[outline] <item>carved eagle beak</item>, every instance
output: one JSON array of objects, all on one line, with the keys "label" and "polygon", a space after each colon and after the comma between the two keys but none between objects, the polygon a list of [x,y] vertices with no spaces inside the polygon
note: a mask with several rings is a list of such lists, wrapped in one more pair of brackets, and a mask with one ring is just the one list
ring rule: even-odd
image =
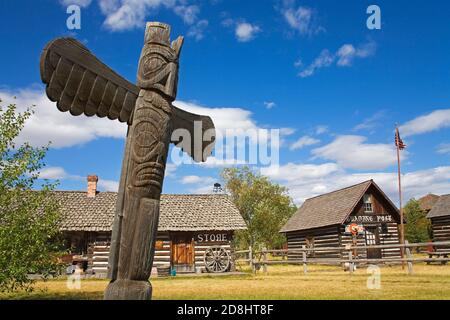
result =
[{"label": "carved eagle beak", "polygon": [[180,36],[176,39],[177,40],[172,41],[171,47],[179,58],[180,54],[184,41],[184,37]]}]

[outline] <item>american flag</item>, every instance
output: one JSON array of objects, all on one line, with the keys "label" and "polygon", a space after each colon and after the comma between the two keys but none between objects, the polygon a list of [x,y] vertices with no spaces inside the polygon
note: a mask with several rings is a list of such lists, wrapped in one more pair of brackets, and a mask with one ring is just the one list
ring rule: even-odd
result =
[{"label": "american flag", "polygon": [[400,129],[396,128],[395,141],[396,148],[397,146],[399,150],[402,150],[406,148],[406,146],[400,136],[399,130]]}]

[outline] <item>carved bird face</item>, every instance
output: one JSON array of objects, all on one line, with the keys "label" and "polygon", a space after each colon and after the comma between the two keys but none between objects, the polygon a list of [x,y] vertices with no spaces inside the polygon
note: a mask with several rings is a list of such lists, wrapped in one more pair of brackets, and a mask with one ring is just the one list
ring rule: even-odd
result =
[{"label": "carved bird face", "polygon": [[177,92],[179,56],[183,42],[183,37],[178,38],[170,44],[169,40],[170,34],[170,30],[168,26],[163,24],[153,24],[149,23],[147,26],[146,37],[146,42],[143,48],[139,64],[138,75],[138,86],[142,89],[153,89],[158,91],[167,97],[171,101],[175,100]]}]

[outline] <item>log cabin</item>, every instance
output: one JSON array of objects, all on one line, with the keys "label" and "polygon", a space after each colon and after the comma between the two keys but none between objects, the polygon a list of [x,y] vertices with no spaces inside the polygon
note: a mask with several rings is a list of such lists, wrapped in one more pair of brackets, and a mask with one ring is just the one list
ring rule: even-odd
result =
[{"label": "log cabin", "polygon": [[[164,194],[161,196],[159,225],[153,267],[169,267],[179,273],[201,272],[205,270],[204,259],[205,250],[212,247],[221,247],[229,253],[232,249],[234,231],[246,229],[246,225],[238,210],[227,195],[223,194],[191,195],[172,195]],[[54,191],[54,197],[58,201],[62,215],[61,230],[70,254],[66,261],[73,264],[82,265],[87,274],[95,274],[100,277],[106,276],[113,221],[116,207],[117,193],[113,192],[97,192],[97,185],[98,178],[94,176],[88,176],[88,192],[74,191]]]},{"label": "log cabin", "polygon": [[[369,245],[399,244],[399,232],[400,214],[398,209],[388,197],[372,179],[362,183],[306,200],[303,204],[280,231],[286,235],[289,249],[300,249],[304,246],[311,249],[338,247],[355,244],[360,246]],[[380,259],[390,257],[397,257],[401,255],[400,249],[379,249],[357,250],[358,258]],[[343,253],[332,251],[308,251],[308,256],[312,258],[341,259]],[[301,259],[301,253],[288,254],[288,258],[294,260]],[[357,235],[352,235],[350,226],[356,226],[359,231]]]},{"label": "log cabin", "polygon": [[[431,220],[433,237],[433,242],[450,241],[450,195],[442,195],[429,212],[427,218]],[[445,247],[440,246],[435,248],[437,252],[442,251],[448,252],[450,249],[450,247]]]}]

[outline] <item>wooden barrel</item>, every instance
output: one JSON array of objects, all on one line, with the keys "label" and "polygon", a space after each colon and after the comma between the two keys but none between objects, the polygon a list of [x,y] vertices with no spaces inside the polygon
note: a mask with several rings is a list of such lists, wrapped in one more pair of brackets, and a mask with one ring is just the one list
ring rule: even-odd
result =
[{"label": "wooden barrel", "polygon": [[171,268],[169,267],[157,267],[157,273],[158,277],[168,277],[170,276],[170,272]]}]

